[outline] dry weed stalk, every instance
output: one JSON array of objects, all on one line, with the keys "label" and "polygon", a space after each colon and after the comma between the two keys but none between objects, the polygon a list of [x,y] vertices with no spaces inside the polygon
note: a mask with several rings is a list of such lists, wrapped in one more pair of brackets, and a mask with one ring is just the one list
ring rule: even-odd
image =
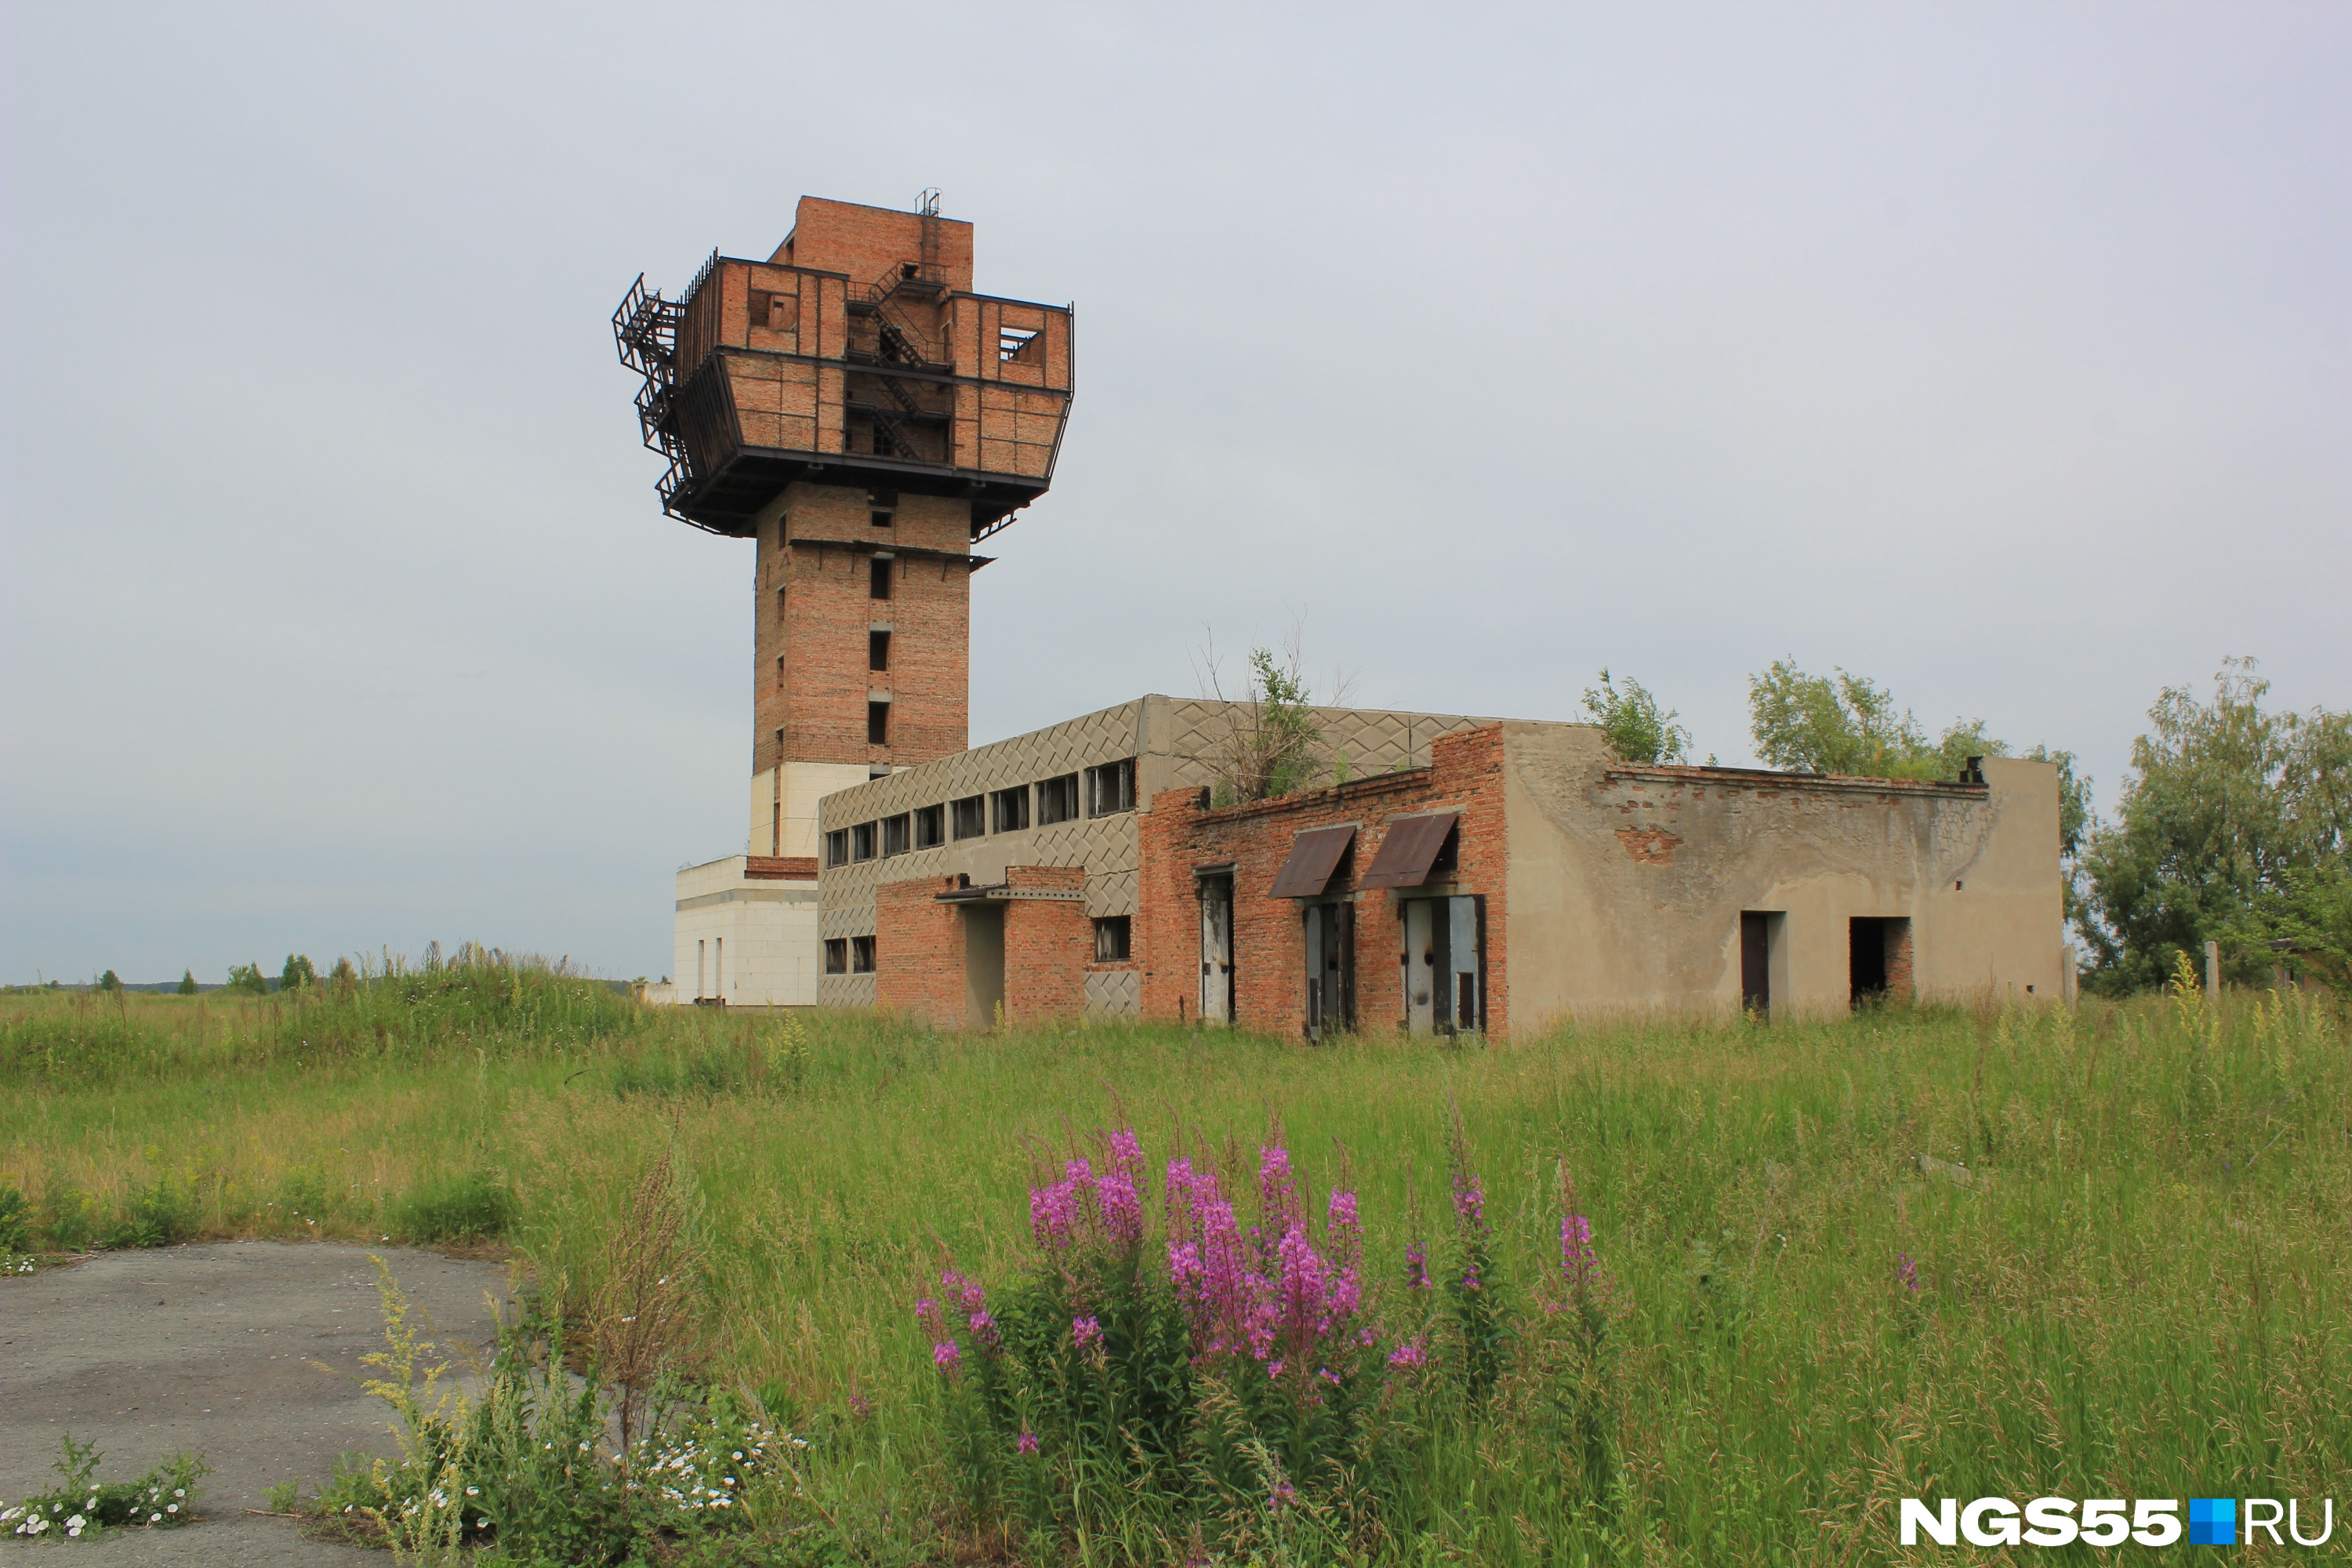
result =
[{"label": "dry weed stalk", "polygon": [[616,1394],[622,1453],[630,1453],[656,1380],[676,1354],[693,1321],[693,1278],[702,1265],[700,1247],[691,1232],[687,1203],[677,1185],[671,1153],[664,1151],[640,1178],[615,1242],[609,1268],[593,1299],[591,1328],[602,1373]]}]

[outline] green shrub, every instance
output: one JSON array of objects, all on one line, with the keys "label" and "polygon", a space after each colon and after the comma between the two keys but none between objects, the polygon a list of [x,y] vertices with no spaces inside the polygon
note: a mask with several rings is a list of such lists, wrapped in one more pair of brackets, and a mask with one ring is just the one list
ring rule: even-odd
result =
[{"label": "green shrub", "polygon": [[505,1234],[519,1215],[519,1203],[499,1177],[481,1171],[437,1178],[408,1194],[392,1207],[391,1228],[404,1240],[420,1244],[463,1243],[494,1239]]},{"label": "green shrub", "polygon": [[55,1177],[44,1185],[37,1226],[39,1234],[58,1252],[87,1251],[100,1233],[100,1215],[95,1201],[77,1186]]},{"label": "green shrub", "polygon": [[183,995],[194,995],[199,994],[199,986],[194,978],[192,970],[184,970],[184,975],[176,989],[176,994]]},{"label": "green shrub", "polygon": [[23,1194],[12,1184],[0,1184],[0,1254],[22,1253],[30,1249],[30,1205]]},{"label": "green shrub", "polygon": [[265,995],[268,994],[269,983],[257,963],[231,965],[226,988],[234,993]]},{"label": "green shrub", "polygon": [[101,1245],[117,1248],[143,1248],[172,1245],[194,1234],[198,1224],[198,1209],[194,1193],[184,1184],[167,1175],[159,1177],[151,1185],[132,1188],[121,1216],[102,1235]]}]

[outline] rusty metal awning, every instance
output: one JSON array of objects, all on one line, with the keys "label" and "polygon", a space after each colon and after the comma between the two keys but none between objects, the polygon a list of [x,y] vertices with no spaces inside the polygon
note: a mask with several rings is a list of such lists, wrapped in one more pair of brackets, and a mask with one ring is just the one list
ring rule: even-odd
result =
[{"label": "rusty metal awning", "polygon": [[1458,820],[1458,813],[1449,812],[1392,819],[1369,871],[1358,880],[1359,889],[1420,887],[1425,883],[1431,868]]},{"label": "rusty metal awning", "polygon": [[1358,826],[1351,825],[1307,830],[1295,834],[1293,846],[1270,890],[1270,897],[1282,898],[1317,897],[1323,893],[1355,837]]}]

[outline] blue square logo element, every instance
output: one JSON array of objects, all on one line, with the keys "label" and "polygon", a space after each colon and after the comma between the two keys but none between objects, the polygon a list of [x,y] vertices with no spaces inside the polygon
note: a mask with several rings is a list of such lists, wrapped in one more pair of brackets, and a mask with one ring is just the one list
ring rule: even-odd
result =
[{"label": "blue square logo element", "polygon": [[2189,1503],[2189,1543],[2192,1545],[2209,1545],[2228,1546],[2236,1544],[2235,1499],[2191,1498]]}]

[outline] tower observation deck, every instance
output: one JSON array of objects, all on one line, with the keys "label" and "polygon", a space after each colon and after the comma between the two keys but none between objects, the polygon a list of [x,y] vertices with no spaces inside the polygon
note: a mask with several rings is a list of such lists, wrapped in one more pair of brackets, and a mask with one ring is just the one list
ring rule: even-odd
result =
[{"label": "tower observation deck", "polygon": [[644,379],[635,402],[645,444],[669,460],[657,486],[666,512],[714,533],[750,538],[763,510],[796,481],[968,501],[971,540],[987,536],[1048,489],[1072,390],[1072,311],[972,291],[972,226],[938,216],[933,201],[912,213],[803,197],[792,233],[765,262],[713,254],[678,299],[667,299],[638,279],[612,318],[621,361]]}]

